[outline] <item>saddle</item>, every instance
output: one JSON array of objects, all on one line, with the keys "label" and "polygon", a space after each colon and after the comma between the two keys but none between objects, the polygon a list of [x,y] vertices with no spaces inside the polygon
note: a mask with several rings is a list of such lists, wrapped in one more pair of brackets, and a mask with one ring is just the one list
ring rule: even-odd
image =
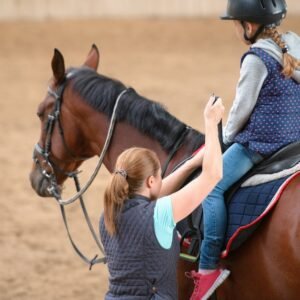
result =
[{"label": "saddle", "polygon": [[[293,167],[300,162],[300,142],[296,142],[286,146],[254,167],[229,189],[225,194],[225,199],[227,206],[228,206],[234,195],[240,188],[243,182],[244,182],[251,177],[258,174],[274,174]],[[199,258],[200,254],[199,251],[200,245],[204,235],[203,220],[203,213],[202,206],[201,203],[196,210],[177,224],[177,229],[180,235],[180,241],[181,245],[186,244],[187,246],[185,253],[181,253],[180,257],[185,260],[192,262],[196,262]],[[187,179],[184,185],[193,179],[201,173],[201,169],[198,169]],[[184,242],[188,239],[188,243]]]}]

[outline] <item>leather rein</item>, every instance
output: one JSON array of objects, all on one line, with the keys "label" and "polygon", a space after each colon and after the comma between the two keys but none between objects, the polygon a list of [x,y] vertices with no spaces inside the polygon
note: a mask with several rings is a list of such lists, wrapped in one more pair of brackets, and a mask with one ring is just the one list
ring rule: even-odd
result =
[{"label": "leather rein", "polygon": [[[49,114],[45,130],[46,130],[45,146],[44,148],[37,143],[34,148],[33,157],[34,162],[40,169],[42,174],[49,182],[48,192],[56,199],[59,205],[68,237],[75,251],[82,260],[89,265],[90,271],[94,264],[101,263],[106,263],[105,253],[100,241],[93,227],[83,199],[83,195],[91,185],[98,173],[101,167],[112,137],[116,120],[116,113],[119,102],[124,94],[132,89],[128,88],[124,89],[117,97],[114,107],[104,145],[100,154],[98,162],[93,173],[83,188],[80,187],[78,176],[79,171],[69,172],[64,171],[50,159],[51,151],[51,141],[55,123],[57,123],[60,135],[65,148],[74,161],[84,161],[89,157],[77,157],[67,145],[64,137],[64,133],[60,118],[61,108],[63,97],[63,93],[66,87],[67,79],[54,91],[52,88],[48,87],[48,94],[55,98],[54,110]],[[91,233],[97,245],[103,256],[99,259],[97,254],[91,259],[87,258],[79,249],[72,238],[69,228],[64,207],[74,202],[79,199],[82,210]],[[55,176],[55,171],[62,173],[68,177],[73,179],[76,189],[76,194],[68,199],[62,199],[60,189]],[[190,128],[186,127],[180,134],[174,145],[173,151],[169,155],[163,167],[163,176],[165,173],[169,163],[177,151],[182,145],[185,137]],[[48,168],[46,169],[42,167],[38,158],[37,153],[44,159],[44,163]]]}]

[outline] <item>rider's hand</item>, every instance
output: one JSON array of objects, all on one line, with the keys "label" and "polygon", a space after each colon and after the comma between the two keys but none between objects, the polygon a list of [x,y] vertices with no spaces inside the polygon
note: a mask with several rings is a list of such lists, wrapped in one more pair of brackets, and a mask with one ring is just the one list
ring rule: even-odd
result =
[{"label": "rider's hand", "polygon": [[211,96],[204,110],[204,114],[205,122],[208,123],[218,124],[221,120],[224,113],[225,109],[223,105],[221,97],[220,99],[219,97],[215,103],[214,104],[215,99],[215,96]]}]

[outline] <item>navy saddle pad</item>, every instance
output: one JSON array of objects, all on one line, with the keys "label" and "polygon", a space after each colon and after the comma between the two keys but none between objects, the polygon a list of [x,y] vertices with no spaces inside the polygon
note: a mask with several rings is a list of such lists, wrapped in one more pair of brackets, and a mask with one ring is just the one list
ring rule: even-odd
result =
[{"label": "navy saddle pad", "polygon": [[[228,205],[228,222],[225,242],[226,250],[223,256],[228,254],[231,251],[239,247],[256,229],[267,214],[273,207],[268,207],[271,201],[275,204],[280,197],[281,193],[276,194],[280,188],[283,192],[284,187],[286,187],[292,178],[298,175],[294,174],[295,175],[289,176],[266,183],[255,186],[245,187],[241,188],[236,191]],[[274,198],[275,194],[277,198]]]}]

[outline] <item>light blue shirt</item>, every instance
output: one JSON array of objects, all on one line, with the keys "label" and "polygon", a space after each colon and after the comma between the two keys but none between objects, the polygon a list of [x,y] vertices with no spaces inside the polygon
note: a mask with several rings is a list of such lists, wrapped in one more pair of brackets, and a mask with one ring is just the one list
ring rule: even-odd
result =
[{"label": "light blue shirt", "polygon": [[176,225],[175,221],[174,221],[172,205],[171,198],[170,196],[166,196],[157,200],[156,203],[154,210],[154,228],[155,234],[160,245],[165,249],[170,249],[172,244],[173,234],[174,229]]}]

